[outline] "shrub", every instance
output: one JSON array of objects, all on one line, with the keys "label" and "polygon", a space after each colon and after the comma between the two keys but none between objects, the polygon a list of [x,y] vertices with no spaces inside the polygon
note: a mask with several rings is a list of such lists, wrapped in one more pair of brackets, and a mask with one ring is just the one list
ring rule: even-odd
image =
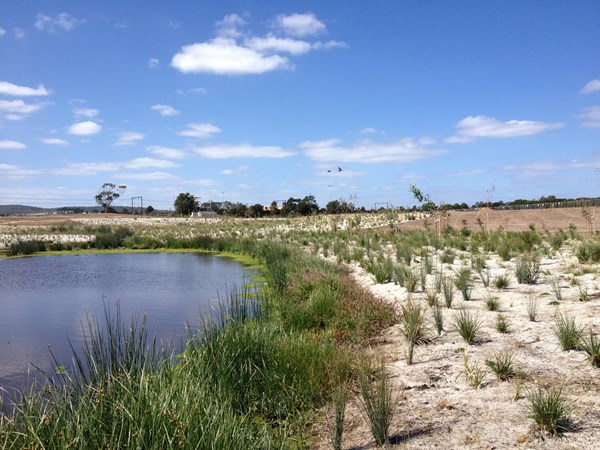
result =
[{"label": "shrub", "polygon": [[424,342],[426,338],[427,326],[423,307],[409,299],[403,306],[402,304],[400,320],[401,329],[407,343],[407,364],[410,365],[413,363],[413,358],[414,346]]},{"label": "shrub", "polygon": [[534,253],[529,254],[521,257],[517,262],[515,269],[515,273],[517,280],[519,284],[535,284],[540,274],[540,260],[538,255]]},{"label": "shrub", "polygon": [[462,267],[457,273],[454,282],[456,287],[461,293],[465,301],[469,300],[471,296],[472,286],[471,281],[471,277],[472,273],[470,268],[466,267]]},{"label": "shrub", "polygon": [[592,365],[596,367],[600,367],[600,343],[590,328],[588,338],[584,337],[581,338],[580,345],[581,349],[586,352],[590,361]]},{"label": "shrub", "polygon": [[509,332],[509,324],[506,318],[503,314],[498,314],[496,317],[495,326],[497,331],[504,334]]},{"label": "shrub", "polygon": [[456,313],[454,320],[456,328],[460,336],[470,345],[475,344],[477,339],[477,335],[480,329],[482,322],[478,318],[473,316],[466,309],[462,308]]},{"label": "shrub", "polygon": [[494,283],[497,289],[506,289],[509,287],[510,283],[510,277],[506,275],[501,275],[496,278],[496,279]]},{"label": "shrub", "polygon": [[515,376],[515,372],[513,366],[514,357],[514,353],[510,351],[506,351],[494,354],[494,359],[488,360],[485,361],[486,365],[495,373],[498,379],[502,381],[506,381]]},{"label": "shrub", "polygon": [[562,351],[579,350],[583,334],[583,328],[576,322],[575,318],[565,313],[558,312],[556,319],[554,329],[555,334],[559,341]]},{"label": "shrub", "polygon": [[573,403],[568,401],[563,394],[563,387],[558,388],[551,388],[547,389],[539,388],[529,394],[529,417],[534,420],[540,429],[554,435],[560,435],[569,429],[570,425],[569,417],[573,409]]},{"label": "shrub", "polygon": [[11,244],[8,249],[7,253],[9,256],[26,255],[30,255],[38,252],[42,252],[46,251],[46,244],[40,240],[35,239],[33,240],[20,240]]},{"label": "shrub", "polygon": [[445,305],[449,310],[452,307],[454,292],[454,284],[452,279],[444,277],[442,281],[442,288],[444,297]]},{"label": "shrub", "polygon": [[498,311],[500,308],[501,303],[499,297],[489,294],[485,296],[484,297],[484,301],[488,310],[491,311]]},{"label": "shrub", "polygon": [[536,298],[532,297],[528,297],[527,301],[526,302],[526,309],[528,317],[530,321],[535,322],[537,318],[537,315],[539,307],[539,300]]},{"label": "shrub", "polygon": [[359,405],[363,415],[369,424],[372,434],[378,446],[383,446],[389,444],[389,429],[396,411],[399,399],[399,395],[393,391],[392,387],[385,369],[383,362],[380,365],[372,376],[375,380],[371,381],[371,372],[370,367],[364,368],[359,372],[360,401]]}]

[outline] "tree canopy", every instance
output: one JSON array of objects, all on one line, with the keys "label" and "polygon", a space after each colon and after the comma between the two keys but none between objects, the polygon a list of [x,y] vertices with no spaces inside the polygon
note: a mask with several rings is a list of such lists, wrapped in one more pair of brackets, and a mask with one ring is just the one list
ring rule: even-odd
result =
[{"label": "tree canopy", "polygon": [[189,193],[180,193],[175,200],[174,205],[176,213],[182,215],[189,215],[193,212],[198,210],[199,205],[197,200],[195,196]]},{"label": "tree canopy", "polygon": [[120,197],[120,196],[125,190],[128,187],[124,185],[116,185],[112,183],[104,183],[95,198],[96,203],[104,208],[104,213],[110,212],[112,203]]}]

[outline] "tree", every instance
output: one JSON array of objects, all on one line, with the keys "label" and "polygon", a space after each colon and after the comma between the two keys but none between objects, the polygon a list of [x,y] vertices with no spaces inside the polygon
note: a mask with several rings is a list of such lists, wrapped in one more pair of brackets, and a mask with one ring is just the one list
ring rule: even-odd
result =
[{"label": "tree", "polygon": [[104,212],[107,213],[111,208],[112,203],[120,197],[127,187],[124,185],[116,185],[112,183],[104,183],[95,198],[96,203],[104,208]]},{"label": "tree", "polygon": [[185,215],[189,215],[194,211],[198,210],[198,202],[194,195],[187,193],[180,193],[177,197],[174,203],[175,210],[176,214]]}]

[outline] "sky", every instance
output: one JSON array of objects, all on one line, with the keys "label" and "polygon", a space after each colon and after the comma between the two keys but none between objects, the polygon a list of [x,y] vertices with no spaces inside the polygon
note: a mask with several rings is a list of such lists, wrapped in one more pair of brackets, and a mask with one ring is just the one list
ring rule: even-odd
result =
[{"label": "sky", "polygon": [[0,204],[22,204],[45,207],[90,206],[104,182],[128,186],[116,205],[151,205],[157,209],[171,209],[179,192],[191,193],[201,200],[268,204],[312,194],[323,208],[330,200],[343,199],[364,207],[415,205],[409,186],[416,185],[436,203],[446,203],[532,199],[550,195],[567,198],[600,196],[600,4],[597,0],[409,1],[382,0],[310,1],[156,1],[0,0]]}]

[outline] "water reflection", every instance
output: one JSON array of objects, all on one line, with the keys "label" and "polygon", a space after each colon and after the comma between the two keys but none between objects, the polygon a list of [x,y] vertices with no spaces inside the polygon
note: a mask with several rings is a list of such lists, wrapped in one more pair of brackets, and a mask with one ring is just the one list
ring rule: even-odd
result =
[{"label": "water reflection", "polygon": [[185,322],[194,326],[199,322],[201,313],[206,314],[229,290],[244,283],[250,273],[235,261],[211,255],[191,253],[138,253],[128,254],[64,255],[0,260],[0,387],[22,387],[27,381],[31,363],[45,370],[51,369],[48,345],[60,362],[70,363],[71,355],[67,336],[78,350],[82,340],[82,323],[88,313],[97,315],[102,320],[104,303],[119,303],[123,319],[127,321],[135,314],[147,313],[150,331],[157,327],[159,339],[178,341],[185,333]]}]

